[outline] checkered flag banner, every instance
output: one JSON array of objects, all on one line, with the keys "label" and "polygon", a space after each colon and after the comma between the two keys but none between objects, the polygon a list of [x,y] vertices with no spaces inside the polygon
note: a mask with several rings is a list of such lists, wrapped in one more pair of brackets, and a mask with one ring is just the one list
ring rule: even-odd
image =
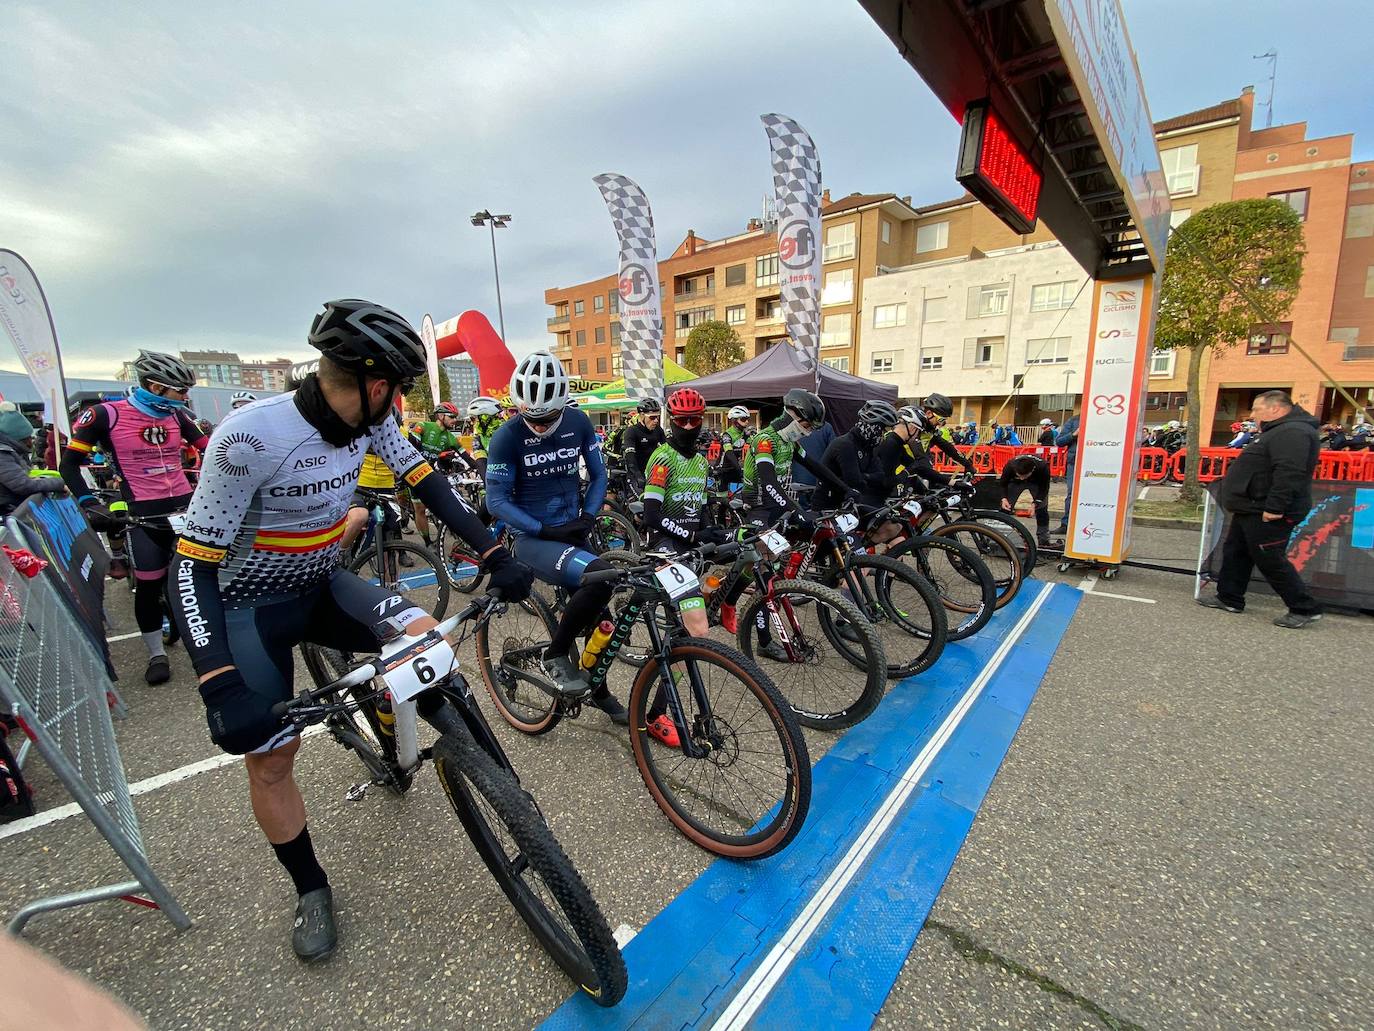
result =
[{"label": "checkered flag banner", "polygon": [[808,133],[792,120],[777,114],[763,114],[761,118],[769,139],[774,179],[778,229],[780,288],[782,309],[788,334],[804,367],[819,372],[821,254],[820,243],[821,221],[820,213],[821,169],[816,147]]},{"label": "checkered flag banner", "polygon": [[620,246],[618,289],[620,304],[622,367],[627,397],[632,399],[663,398],[663,331],[653,219],[648,201],[640,187],[627,177],[615,174],[604,174],[593,177],[613,220]]},{"label": "checkered flag banner", "polygon": [[426,313],[423,317],[420,332],[421,338],[425,348],[427,369],[433,406],[437,407],[440,402],[439,362],[438,358],[435,326],[430,314]]}]

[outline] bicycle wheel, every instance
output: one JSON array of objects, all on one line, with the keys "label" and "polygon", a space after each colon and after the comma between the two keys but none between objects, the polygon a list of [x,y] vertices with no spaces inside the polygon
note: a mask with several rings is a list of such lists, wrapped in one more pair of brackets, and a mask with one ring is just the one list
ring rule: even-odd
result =
[{"label": "bicycle wheel", "polygon": [[[864,720],[881,700],[886,681],[887,660],[879,636],[854,603],[833,589],[809,582],[777,579],[770,594],[758,594],[739,616],[738,647],[745,657],[757,662],[774,682],[802,725],[818,729],[843,729]],[[771,639],[788,654],[786,663],[759,655],[757,621],[763,618]],[[848,643],[841,634],[850,627],[857,641]]]},{"label": "bicycle wheel", "polygon": [[[889,679],[900,679],[921,673],[932,666],[943,652],[947,639],[947,622],[943,606],[933,587],[909,567],[889,557],[855,553],[848,557],[845,569],[827,568],[823,581],[826,586],[840,590],[855,603],[866,618],[877,630],[887,657],[887,675]],[[854,661],[861,661],[861,654],[853,644],[840,637],[836,644]]]},{"label": "bicycle wheel", "polygon": [[[375,702],[363,700],[375,691],[374,681],[350,689],[349,694],[360,703],[357,713],[332,713],[326,721],[326,726],[334,739],[355,753],[370,775],[372,783],[382,786],[397,796],[403,795],[412,783],[413,775],[401,770],[397,764],[394,734],[387,733],[378,717]],[[307,670],[318,688],[338,679],[352,670],[355,664],[353,654],[303,642],[300,647]]]},{"label": "bicycle wheel", "polygon": [[980,523],[959,521],[939,526],[931,531],[932,535],[952,540],[974,551],[991,572],[996,593],[995,607],[1000,608],[1012,599],[1019,590],[1023,579],[1017,550],[1003,535]]},{"label": "bicycle wheel", "polygon": [[1023,578],[1031,575],[1038,560],[1038,548],[1035,536],[1031,533],[1018,517],[1008,513],[993,509],[975,509],[970,520],[984,525],[1005,537],[1015,548],[1021,564],[1021,574]]},{"label": "bicycle wheel", "polygon": [[987,624],[996,608],[997,593],[992,573],[976,552],[953,540],[929,535],[921,535],[909,538],[887,552],[886,557],[909,563],[935,588],[946,610],[948,625],[948,639],[954,641],[966,639],[979,631]]},{"label": "bicycle wheel", "polygon": [[614,1006],[625,994],[628,979],[624,961],[603,914],[577,871],[554,836],[532,798],[507,770],[503,769],[471,739],[447,733],[437,740],[433,749],[434,768],[450,802],[483,861],[527,926],[559,967],[601,1006]]},{"label": "bicycle wheel", "polygon": [[[680,749],[671,749],[649,736],[646,725],[662,703],[659,663],[650,663],[639,672],[630,691],[629,707],[632,753],[651,796],[673,824],[691,841],[712,854],[740,859],[758,859],[783,849],[800,829],[810,805],[811,766],[804,738],[788,704],[756,664],[734,650],[710,639],[691,637],[673,643],[668,672],[678,686],[684,724],[677,730],[704,753],[693,759]],[[694,676],[705,698],[697,695]]]},{"label": "bicycle wheel", "polygon": [[473,593],[483,581],[485,575],[480,568],[480,558],[475,550],[463,540],[455,535],[441,523],[433,552],[440,558],[450,586],[464,595]]},{"label": "bicycle wheel", "polygon": [[638,552],[642,547],[642,540],[630,517],[607,505],[596,515],[589,540],[593,552],[600,555],[610,551],[621,551]]},{"label": "bicycle wheel", "polygon": [[529,597],[518,604],[507,603],[503,612],[494,610],[488,618],[480,621],[474,635],[477,660],[487,690],[501,715],[515,729],[530,735],[539,735],[548,732],[561,720],[562,712],[554,697],[520,674],[542,678],[537,661],[551,638],[557,623],[539,592],[532,591]]},{"label": "bicycle wheel", "polygon": [[359,554],[349,567],[350,571],[397,594],[428,612],[437,619],[443,619],[450,596],[449,580],[438,559],[429,550],[412,542],[390,539]]}]

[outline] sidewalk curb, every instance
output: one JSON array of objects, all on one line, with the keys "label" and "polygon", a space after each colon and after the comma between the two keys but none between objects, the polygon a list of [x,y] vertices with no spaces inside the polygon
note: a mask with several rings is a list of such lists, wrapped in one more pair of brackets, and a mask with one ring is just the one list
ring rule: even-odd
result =
[{"label": "sidewalk curb", "polygon": [[1132,521],[1134,525],[1150,528],[1185,529],[1201,530],[1202,525],[1201,519],[1195,520],[1174,519],[1159,517],[1133,517]]}]

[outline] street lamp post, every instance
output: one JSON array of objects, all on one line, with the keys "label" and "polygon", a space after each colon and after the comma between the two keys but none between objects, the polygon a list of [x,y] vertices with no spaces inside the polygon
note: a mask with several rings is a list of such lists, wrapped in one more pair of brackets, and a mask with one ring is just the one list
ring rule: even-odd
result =
[{"label": "street lamp post", "polygon": [[502,341],[506,343],[506,338],[499,280],[499,270],[495,240],[495,228],[505,228],[511,220],[510,214],[494,215],[488,210],[484,209],[475,213],[471,217],[471,224],[479,228],[487,224],[490,229],[494,274],[498,307],[498,317]]}]

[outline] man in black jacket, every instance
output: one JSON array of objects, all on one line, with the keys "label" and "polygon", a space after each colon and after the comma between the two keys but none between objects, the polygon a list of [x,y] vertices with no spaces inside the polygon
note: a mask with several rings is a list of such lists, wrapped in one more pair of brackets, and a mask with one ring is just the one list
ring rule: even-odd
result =
[{"label": "man in black jacket", "polygon": [[1030,455],[1020,455],[1008,461],[999,477],[1002,496],[1000,504],[1002,510],[1014,514],[1016,502],[1023,492],[1029,491],[1032,497],[1037,529],[1037,541],[1040,546],[1050,546],[1048,498],[1051,477],[1048,465],[1043,459]]},{"label": "man in black jacket", "polygon": [[1292,528],[1305,518],[1312,506],[1311,484],[1320,449],[1317,420],[1279,390],[1265,391],[1255,399],[1251,417],[1261,428],[1260,436],[1242,450],[1228,468],[1219,488],[1218,503],[1233,517],[1223,548],[1216,597],[1202,597],[1200,605],[1235,613],[1243,611],[1252,569],[1256,567],[1288,607],[1288,612],[1273,622],[1279,627],[1298,629],[1320,619],[1321,609],[1285,554]]}]

